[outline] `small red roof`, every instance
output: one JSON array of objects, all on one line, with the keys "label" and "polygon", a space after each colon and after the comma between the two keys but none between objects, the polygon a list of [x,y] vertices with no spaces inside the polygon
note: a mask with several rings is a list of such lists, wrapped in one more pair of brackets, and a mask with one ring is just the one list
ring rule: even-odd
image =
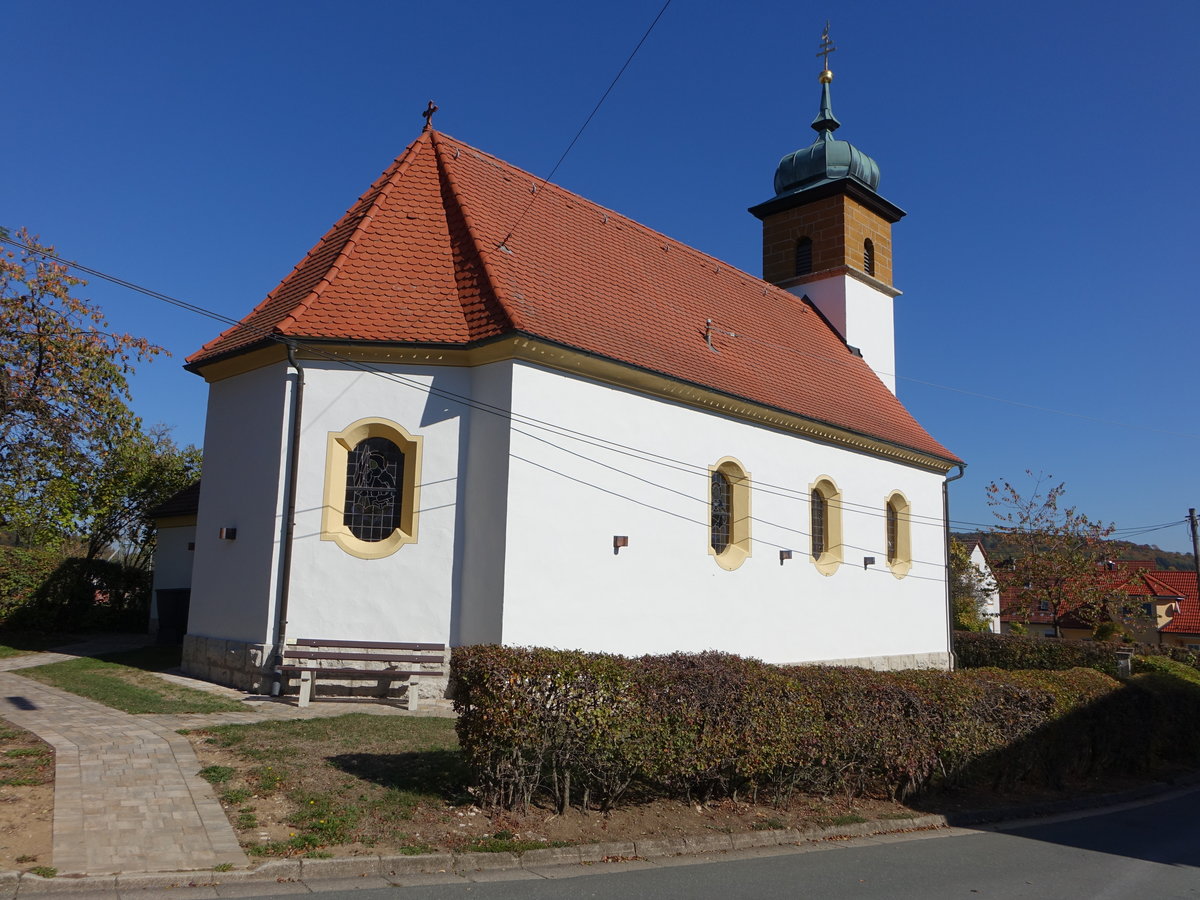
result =
[{"label": "small red roof", "polygon": [[[960,461],[923,429],[859,356],[854,354],[809,303],[789,293],[508,164],[444,134],[428,130],[412,143],[265,300],[243,319],[188,358],[189,368],[259,345],[272,337],[466,346],[513,333],[535,337],[938,457],[951,464]],[[713,351],[706,342],[706,320],[713,320]]]},{"label": "small red roof", "polygon": [[1181,571],[1155,571],[1152,577],[1164,586],[1169,593],[1163,594],[1181,597],[1179,612],[1161,630],[1168,633],[1200,634],[1200,595],[1197,590],[1197,578],[1195,572]]}]

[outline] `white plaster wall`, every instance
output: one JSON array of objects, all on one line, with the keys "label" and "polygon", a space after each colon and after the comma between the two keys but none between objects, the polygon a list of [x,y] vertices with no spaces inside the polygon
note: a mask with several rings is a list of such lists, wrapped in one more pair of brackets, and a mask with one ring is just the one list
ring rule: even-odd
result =
[{"label": "white plaster wall", "polygon": [[[289,380],[282,362],[210,384],[205,433],[203,471],[196,531],[189,627],[189,634],[254,642],[269,641],[277,584],[277,555],[280,549],[282,516],[280,509],[289,404]],[[218,531],[225,526],[238,529],[235,541],[219,540]]]},{"label": "white plaster wall", "polygon": [[[467,431],[461,426],[467,406],[428,390],[469,397],[472,387],[471,370],[448,367],[374,364],[375,368],[395,378],[339,367],[329,362],[305,362],[306,373],[297,498],[297,511],[286,632],[289,637],[358,640],[448,642],[456,582],[457,508],[461,500]],[[384,558],[364,560],[348,554],[332,541],[320,540],[328,436],[367,416],[387,418],[424,439],[417,541]]]},{"label": "white plaster wall", "polygon": [[843,274],[793,287],[788,290],[799,296],[807,295],[848,344],[859,349],[864,359],[891,392],[896,394],[893,299],[849,275]]},{"label": "white plaster wall", "polygon": [[191,585],[194,551],[187,546],[195,541],[196,525],[185,526],[159,527],[156,534],[156,545],[154,555],[153,590],[187,588]]},{"label": "white plaster wall", "polygon": [[513,363],[505,361],[471,369],[472,396],[478,405],[467,415],[468,429],[466,475],[459,494],[460,508],[467,512],[461,519],[462,540],[459,573],[458,601],[452,611],[451,644],[496,643],[501,642],[505,559],[509,461],[510,417],[495,411],[510,409]]},{"label": "white plaster wall", "polygon": [[[513,374],[513,412],[679,461],[667,465],[540,431],[536,441],[514,430],[511,442],[507,561],[504,584],[503,639],[506,644],[551,646],[633,654],[716,648],[780,663],[948,651],[941,475],[519,363]],[[752,556],[736,571],[725,571],[709,556],[708,467],[727,455],[739,459],[752,478]],[[821,475],[832,477],[843,493],[844,564],[828,578],[818,572],[808,557],[809,487]],[[913,571],[897,580],[885,566],[884,503],[890,491],[901,490],[911,503]],[[613,535],[628,535],[630,546],[613,554]],[[779,547],[794,549],[793,559],[780,565]],[[863,557],[875,556],[877,564],[864,570]]]}]

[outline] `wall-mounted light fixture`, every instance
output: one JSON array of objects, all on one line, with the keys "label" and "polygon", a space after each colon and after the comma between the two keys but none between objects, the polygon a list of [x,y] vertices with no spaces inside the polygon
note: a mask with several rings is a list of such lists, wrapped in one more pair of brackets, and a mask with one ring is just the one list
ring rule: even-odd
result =
[{"label": "wall-mounted light fixture", "polygon": [[629,546],[629,540],[628,536],[622,535],[615,535],[613,538],[613,543],[614,555],[619,554],[620,549]]},{"label": "wall-mounted light fixture", "polygon": [[219,538],[222,540],[232,541],[236,539],[237,533],[237,527],[222,527],[219,531]]},{"label": "wall-mounted light fixture", "polygon": [[779,560],[781,566],[787,560],[792,559],[792,550],[788,549],[781,549],[779,552]]},{"label": "wall-mounted light fixture", "polygon": [[874,565],[876,562],[876,558],[872,556],[864,557],[863,564],[864,570],[870,566]]}]

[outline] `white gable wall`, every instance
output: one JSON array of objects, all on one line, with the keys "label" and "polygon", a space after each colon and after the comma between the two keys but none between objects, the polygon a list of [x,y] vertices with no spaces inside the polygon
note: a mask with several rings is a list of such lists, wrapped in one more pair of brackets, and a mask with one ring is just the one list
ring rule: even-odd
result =
[{"label": "white gable wall", "polygon": [[[683,462],[689,472],[516,424],[512,438],[503,621],[503,642],[636,654],[717,648],[777,663],[947,653],[942,475],[524,364],[514,366],[513,412]],[[734,456],[751,476],[752,556],[733,572],[722,569],[709,554],[708,466]],[[822,575],[809,559],[809,487],[820,476],[832,477],[843,495],[844,564],[831,576]],[[902,490],[911,505],[913,570],[907,578],[895,579],[885,562],[884,503],[893,490]],[[613,535],[629,536],[629,546],[613,554]],[[779,547],[794,549],[793,559],[780,565]],[[876,565],[864,570],[864,556],[875,556]]]},{"label": "white gable wall", "polygon": [[[196,529],[189,634],[254,642],[265,641],[271,625],[278,584],[278,556],[281,546],[283,477],[282,446],[288,432],[289,386],[282,364],[275,364],[209,385],[201,490]],[[220,540],[220,528],[237,528],[236,540]]]}]

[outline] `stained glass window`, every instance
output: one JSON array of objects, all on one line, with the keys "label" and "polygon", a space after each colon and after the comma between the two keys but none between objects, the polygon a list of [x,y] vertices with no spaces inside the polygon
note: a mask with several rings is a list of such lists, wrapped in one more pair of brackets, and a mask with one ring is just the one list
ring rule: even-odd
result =
[{"label": "stained glass window", "polygon": [[811,494],[811,553],[814,558],[819,558],[826,551],[826,526],[827,500],[819,490],[813,490]]},{"label": "stained glass window", "polygon": [[361,440],[348,455],[344,523],[357,539],[370,542],[380,541],[389,537],[399,526],[404,455],[397,445],[386,438],[374,437]]},{"label": "stained glass window", "polygon": [[899,511],[894,503],[889,501],[886,507],[886,533],[887,561],[894,564],[899,558]]},{"label": "stained glass window", "polygon": [[711,545],[715,553],[721,554],[728,546],[731,539],[731,516],[732,494],[730,482],[726,475],[719,471],[713,471],[711,479]]}]

